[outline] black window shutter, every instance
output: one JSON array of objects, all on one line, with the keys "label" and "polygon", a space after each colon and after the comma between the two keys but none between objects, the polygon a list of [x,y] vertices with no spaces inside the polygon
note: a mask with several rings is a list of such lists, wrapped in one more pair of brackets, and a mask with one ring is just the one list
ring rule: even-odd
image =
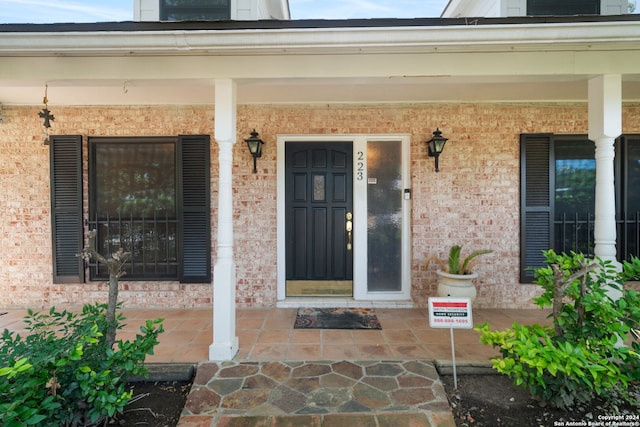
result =
[{"label": "black window shutter", "polygon": [[211,256],[210,193],[210,137],[206,135],[179,136],[178,149],[178,163],[179,167],[178,180],[180,203],[180,216],[181,238],[179,244],[179,253],[181,257],[179,278],[181,282],[202,283],[211,281]]},{"label": "black window shutter", "polygon": [[82,258],[76,256],[82,251],[84,243],[82,218],[83,212],[82,189],[82,137],[78,135],[70,136],[50,136],[51,204],[53,256],[53,283],[84,283],[84,264]]},{"label": "black window shutter", "polygon": [[521,138],[521,228],[520,257],[520,283],[531,283],[535,277],[531,268],[545,267],[542,251],[552,248],[553,236],[553,194],[554,182],[552,166],[553,159],[552,152],[553,138],[551,134],[523,134]]}]

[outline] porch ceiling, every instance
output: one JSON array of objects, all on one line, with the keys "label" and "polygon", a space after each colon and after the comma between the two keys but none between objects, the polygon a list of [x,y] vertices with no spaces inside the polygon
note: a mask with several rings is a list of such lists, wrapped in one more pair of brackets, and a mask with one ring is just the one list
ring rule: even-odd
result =
[{"label": "porch ceiling", "polygon": [[640,101],[640,22],[606,21],[520,24],[339,28],[298,28],[230,30],[106,31],[104,27],[65,27],[57,31],[46,31],[50,27],[4,32],[0,29],[0,105],[41,105],[46,83],[50,105],[162,105],[213,104],[216,78],[233,78],[238,82],[238,103],[358,103],[587,101],[587,79],[600,74],[622,74],[624,101]]},{"label": "porch ceiling", "polygon": [[[458,76],[338,78],[238,79],[237,102],[241,104],[396,103],[471,102],[587,102],[587,76],[581,75],[566,76],[530,76],[462,77]],[[49,105],[199,105],[214,104],[214,80],[146,80],[142,79],[94,80],[0,80],[0,105],[38,105],[42,103],[46,83],[48,87]],[[640,101],[640,74],[623,75],[623,102]]]}]

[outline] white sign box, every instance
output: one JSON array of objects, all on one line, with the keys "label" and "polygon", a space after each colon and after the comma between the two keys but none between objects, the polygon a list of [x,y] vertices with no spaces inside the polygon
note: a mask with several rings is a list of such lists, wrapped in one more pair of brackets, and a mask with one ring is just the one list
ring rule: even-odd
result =
[{"label": "white sign box", "polygon": [[429,323],[431,328],[460,328],[469,329],[473,328],[473,324],[471,302],[470,298],[461,298],[433,297],[428,299],[429,315]]}]

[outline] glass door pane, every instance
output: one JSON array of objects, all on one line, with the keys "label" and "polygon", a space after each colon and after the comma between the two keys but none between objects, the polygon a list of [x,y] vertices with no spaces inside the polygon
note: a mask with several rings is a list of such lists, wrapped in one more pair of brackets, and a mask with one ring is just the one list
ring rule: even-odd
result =
[{"label": "glass door pane", "polygon": [[368,257],[367,286],[369,292],[378,292],[401,291],[402,283],[402,200],[403,192],[402,169],[402,145],[400,141],[367,141],[367,243]]}]

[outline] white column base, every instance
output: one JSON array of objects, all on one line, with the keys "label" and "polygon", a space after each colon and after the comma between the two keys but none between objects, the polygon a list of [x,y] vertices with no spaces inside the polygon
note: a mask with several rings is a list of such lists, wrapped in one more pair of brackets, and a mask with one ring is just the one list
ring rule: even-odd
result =
[{"label": "white column base", "polygon": [[238,338],[236,335],[236,317],[235,294],[236,279],[235,264],[232,259],[219,259],[216,263],[214,268],[213,295],[214,300],[213,309],[213,341],[210,347],[210,360],[215,361],[230,360],[234,357],[238,350]]},{"label": "white column base", "polygon": [[236,336],[231,342],[223,343],[214,343],[210,345],[209,350],[209,361],[228,361],[233,359],[237,355],[239,348],[239,344],[238,339]]}]

